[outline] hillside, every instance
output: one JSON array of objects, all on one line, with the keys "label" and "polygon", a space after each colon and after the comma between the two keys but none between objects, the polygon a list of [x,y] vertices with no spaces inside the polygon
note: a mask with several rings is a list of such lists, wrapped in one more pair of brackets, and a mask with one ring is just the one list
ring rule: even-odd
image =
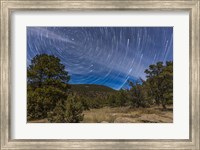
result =
[{"label": "hillside", "polygon": [[112,93],[117,91],[109,87],[101,85],[89,84],[71,84],[71,89],[73,92],[82,93],[87,93],[85,92],[94,93]]}]

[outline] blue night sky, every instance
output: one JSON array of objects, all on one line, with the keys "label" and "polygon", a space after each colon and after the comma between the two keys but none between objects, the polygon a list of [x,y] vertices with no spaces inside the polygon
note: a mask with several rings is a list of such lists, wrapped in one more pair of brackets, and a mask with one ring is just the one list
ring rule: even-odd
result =
[{"label": "blue night sky", "polygon": [[141,78],[145,79],[145,75],[144,70],[148,68],[149,65],[161,61],[165,62],[166,61],[173,60],[173,27],[27,27],[27,62],[29,66],[32,58],[37,54],[45,54],[43,53],[54,55],[60,58],[62,64],[64,64],[66,69],[71,77],[69,83],[74,84],[95,84],[104,85],[112,88],[118,90],[127,86],[127,80],[136,80],[141,77]]}]

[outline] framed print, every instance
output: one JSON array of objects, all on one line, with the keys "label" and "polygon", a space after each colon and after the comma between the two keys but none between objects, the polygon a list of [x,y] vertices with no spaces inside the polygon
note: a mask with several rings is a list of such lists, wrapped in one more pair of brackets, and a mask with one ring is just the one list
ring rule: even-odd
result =
[{"label": "framed print", "polygon": [[196,149],[200,149],[199,132],[199,39],[199,0],[191,1],[53,1],[28,1],[15,0],[11,1],[1,1],[1,149]]},{"label": "framed print", "polygon": [[[27,118],[27,122],[42,123],[42,122],[57,123],[143,123],[148,122],[157,123],[155,122],[168,123],[173,122],[173,102],[172,104],[173,95],[173,27],[27,27]],[[151,66],[145,71],[143,66],[152,63],[156,64]],[[48,100],[42,97],[40,102],[39,100],[43,92],[44,97],[49,96]],[[57,88],[57,93],[55,90],[57,84],[63,88]],[[58,100],[50,100],[50,97],[55,98]],[[144,70],[148,79],[143,75]],[[161,94],[164,100],[160,100]],[[63,101],[59,102],[61,98],[63,97]],[[83,41],[83,36],[87,37]],[[38,75],[42,78],[38,80]],[[57,98],[59,93],[61,97]],[[164,64],[161,60],[166,61]],[[152,52],[148,51],[152,48]],[[63,95],[59,92],[63,91]],[[55,47],[51,46],[58,45]]]}]

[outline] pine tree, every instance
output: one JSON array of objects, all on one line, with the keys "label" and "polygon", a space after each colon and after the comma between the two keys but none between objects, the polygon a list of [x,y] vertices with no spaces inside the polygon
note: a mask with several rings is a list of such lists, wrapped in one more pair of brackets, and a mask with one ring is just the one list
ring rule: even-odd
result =
[{"label": "pine tree", "polygon": [[35,119],[42,119],[48,117],[48,112],[50,112],[54,110],[57,105],[57,103],[65,103],[63,102],[67,99],[69,87],[70,86],[66,83],[68,82],[70,78],[63,64],[60,63],[60,59],[54,56],[45,54],[41,54],[43,55],[37,55],[32,59],[31,64],[28,68],[27,73],[28,80],[27,83],[28,83],[27,87],[27,114],[28,120]]}]

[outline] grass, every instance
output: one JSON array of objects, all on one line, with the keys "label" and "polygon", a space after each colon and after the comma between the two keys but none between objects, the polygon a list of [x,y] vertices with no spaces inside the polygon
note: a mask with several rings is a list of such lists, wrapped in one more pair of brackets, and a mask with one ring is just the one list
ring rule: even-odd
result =
[{"label": "grass", "polygon": [[120,107],[112,108],[108,107],[104,107],[104,108],[97,109],[93,109],[86,111],[82,112],[84,113],[84,120],[81,122],[86,123],[115,123],[113,122],[120,123],[126,123],[130,122],[132,123],[153,122],[151,123],[157,122],[168,123],[173,122],[173,109],[170,109],[166,111],[163,111],[160,107],[144,108],[138,108]]},{"label": "grass", "polygon": [[[163,111],[162,107],[154,106],[155,107],[147,108],[140,108],[120,107],[114,107],[116,108],[105,107],[98,109],[91,109],[83,112],[84,116],[84,118],[82,122],[80,123],[172,123],[173,121],[173,108],[172,106],[168,106],[168,109],[164,111]],[[46,119],[43,119],[39,120],[29,121],[29,123],[48,123],[48,120]]]},{"label": "grass", "polygon": [[84,120],[81,122],[86,123],[95,123],[93,122],[97,123],[106,122],[110,123],[114,122],[114,121],[116,118],[116,116],[110,114],[113,110],[107,107],[103,107],[105,108],[97,109],[90,109],[89,111],[85,111],[83,112],[84,114]]}]

